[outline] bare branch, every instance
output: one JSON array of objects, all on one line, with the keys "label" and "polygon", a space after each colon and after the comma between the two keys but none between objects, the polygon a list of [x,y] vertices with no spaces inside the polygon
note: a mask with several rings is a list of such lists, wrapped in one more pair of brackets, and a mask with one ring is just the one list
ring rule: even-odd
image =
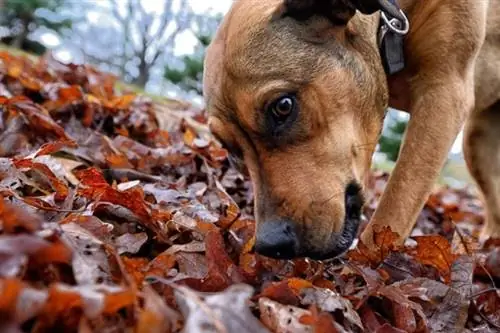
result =
[{"label": "bare branch", "polygon": [[109,0],[111,8],[111,12],[116,20],[123,26],[127,26],[127,22],[126,17],[122,17],[118,10],[119,4],[118,6],[117,0]]},{"label": "bare branch", "polygon": [[[165,34],[169,24],[171,21],[173,17],[172,12],[173,14],[173,3],[175,3],[171,0],[165,0],[165,2],[163,12],[160,18],[160,22],[161,22],[159,27],[158,30],[154,36],[152,36],[151,41],[156,40],[160,40]],[[185,2],[185,0],[182,1]]]},{"label": "bare branch", "polygon": [[153,53],[152,58],[150,62],[152,64],[156,63],[166,47],[174,42],[178,34],[188,28],[192,20],[196,16],[191,9],[187,0],[181,0],[181,6],[179,12],[179,16],[176,21],[177,26],[173,32],[169,34],[167,38],[162,41],[161,38],[164,36],[160,35],[157,42],[158,42]]}]

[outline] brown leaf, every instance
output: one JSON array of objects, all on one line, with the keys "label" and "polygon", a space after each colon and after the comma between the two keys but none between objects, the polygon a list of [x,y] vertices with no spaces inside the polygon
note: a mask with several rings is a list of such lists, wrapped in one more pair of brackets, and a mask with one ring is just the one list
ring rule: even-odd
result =
[{"label": "brown leaf", "polygon": [[393,285],[403,294],[414,299],[420,299],[422,304],[426,304],[426,308],[428,327],[432,332],[453,332],[463,330],[467,321],[472,282],[472,277],[473,263],[469,257],[462,257],[452,265],[451,281],[451,285],[449,286],[439,282],[421,278],[400,282]]},{"label": "brown leaf", "polygon": [[326,312],[320,312],[314,307],[312,306],[311,315],[305,315],[300,318],[300,322],[304,324],[308,323],[312,326],[313,332],[326,332],[337,333],[346,331],[337,323],[336,323],[332,315]]},{"label": "brown leaf", "polygon": [[0,237],[0,273],[1,277],[6,278],[6,277],[13,278],[19,275],[25,268],[29,257],[35,257],[45,249],[50,247],[51,243],[41,238],[31,235],[24,235],[3,236]]},{"label": "brown leaf", "polygon": [[176,259],[174,255],[163,252],[153,259],[149,264],[146,270],[145,276],[154,276],[165,277],[168,273],[176,264]]},{"label": "brown leaf", "polygon": [[74,223],[86,230],[103,242],[107,242],[111,237],[111,233],[115,227],[112,224],[106,223],[94,216],[83,215],[72,213],[58,223],[62,225],[69,223]]},{"label": "brown leaf", "polygon": [[0,196],[0,221],[2,224],[3,229],[5,233],[12,233],[24,230],[30,232],[37,230],[41,227],[42,221],[39,217],[33,214],[30,214],[20,208],[8,203]]},{"label": "brown leaf", "polygon": [[390,227],[386,226],[382,227],[378,226],[374,226],[373,239],[375,249],[372,250],[360,241],[355,249],[348,252],[349,259],[358,263],[370,265],[372,267],[378,267],[390,253],[399,250],[400,247],[396,245],[398,238],[398,234],[392,231]]},{"label": "brown leaf", "polygon": [[[378,295],[384,297],[397,304],[398,310],[400,312],[409,315],[409,310],[414,312],[419,316],[419,320],[425,325],[427,324],[426,321],[427,316],[425,314],[421,305],[410,300],[410,295],[405,295],[401,290],[397,283],[390,285],[381,287],[377,292]],[[399,308],[402,307],[403,309]]]},{"label": "brown leaf", "polygon": [[300,297],[302,290],[308,288],[312,288],[313,286],[311,282],[301,279],[295,278],[292,278],[278,282],[272,283],[265,287],[261,292],[258,297],[264,297],[274,301],[289,305],[298,306],[300,303]]},{"label": "brown leaf", "polygon": [[450,277],[450,270],[452,263],[456,260],[457,256],[451,252],[451,245],[446,239],[440,236],[419,236],[414,238],[418,244],[414,255],[417,260],[423,264],[432,266],[439,270],[441,274],[446,281],[449,281]]},{"label": "brown leaf", "polygon": [[400,329],[394,327],[387,323],[383,325],[375,331],[373,332],[378,333],[407,333],[407,331]]},{"label": "brown leaf", "polygon": [[395,327],[405,332],[416,332],[417,328],[417,323],[412,309],[404,305],[394,302],[392,311],[394,316]]},{"label": "brown leaf", "polygon": [[486,259],[485,266],[485,267],[490,274],[495,277],[499,279],[500,279],[500,248],[498,248],[489,253]]},{"label": "brown leaf", "polygon": [[0,295],[1,293],[0,302],[0,311],[5,314],[12,316],[15,314],[15,308],[17,300],[22,291],[24,287],[24,283],[19,280],[15,279],[5,279],[0,281]]},{"label": "brown leaf", "polygon": [[27,98],[21,97],[14,97],[7,102],[6,105],[8,109],[18,112],[26,116],[30,127],[41,134],[45,134],[49,133],[60,139],[71,141],[71,138],[65,133],[64,129],[57,124],[50,116],[47,111]]},{"label": "brown leaf", "polygon": [[117,249],[118,254],[125,254],[123,253],[135,254],[140,251],[141,247],[148,241],[148,237],[146,233],[142,232],[143,233],[130,234],[132,233],[127,233],[120,236],[115,240],[115,245]]},{"label": "brown leaf", "polygon": [[[30,170],[35,171],[45,178],[48,183],[52,188],[55,193],[55,199],[59,201],[63,200],[67,197],[69,193],[69,189],[66,183],[61,179],[55,175],[55,174],[47,164],[28,159],[16,162],[16,166],[19,168],[27,168]],[[38,159],[42,162],[41,158],[47,156],[43,156]]]},{"label": "brown leaf", "polygon": [[392,232],[391,228],[388,226],[381,227],[383,228],[378,227],[374,227],[374,243],[380,250],[380,255],[382,259],[386,257],[391,251],[395,251],[397,249],[396,242],[398,239],[398,235],[396,232]]},{"label": "brown leaf", "polygon": [[226,289],[230,285],[237,283],[246,282],[239,268],[231,259],[227,253],[222,235],[216,231],[208,233],[205,239],[206,252],[206,256],[208,264],[208,275],[203,281],[203,286],[205,291],[218,291]]},{"label": "brown leaf", "polygon": [[149,286],[145,286],[143,291],[144,305],[143,309],[139,315],[136,331],[138,333],[159,333],[177,331],[179,328],[181,319],[179,314],[167,306],[162,298]]},{"label": "brown leaf", "polygon": [[361,320],[358,314],[354,309],[351,303],[340,295],[339,294],[328,289],[314,287],[312,288],[305,288],[300,291],[301,301],[301,305],[316,305],[321,312],[336,313],[341,313],[343,318],[342,326],[348,328],[351,330],[361,330],[363,327]]},{"label": "brown leaf", "polygon": [[49,155],[58,152],[62,149],[67,147],[72,148],[76,148],[77,146],[76,142],[73,140],[64,139],[60,139],[49,143],[43,144],[40,148],[36,153],[34,157],[42,156],[45,155]]}]

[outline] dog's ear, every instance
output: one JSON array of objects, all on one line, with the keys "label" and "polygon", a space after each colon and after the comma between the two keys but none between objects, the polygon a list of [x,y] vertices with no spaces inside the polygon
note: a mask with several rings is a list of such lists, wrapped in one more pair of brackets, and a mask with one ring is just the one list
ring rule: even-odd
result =
[{"label": "dog's ear", "polygon": [[280,8],[278,15],[282,17],[288,16],[301,21],[306,20],[315,15],[319,16],[323,16],[329,19],[334,25],[345,25],[351,18],[357,10],[365,14],[371,14],[381,9],[385,10],[397,17],[399,15],[395,6],[391,4],[388,0],[284,0],[283,4]]}]

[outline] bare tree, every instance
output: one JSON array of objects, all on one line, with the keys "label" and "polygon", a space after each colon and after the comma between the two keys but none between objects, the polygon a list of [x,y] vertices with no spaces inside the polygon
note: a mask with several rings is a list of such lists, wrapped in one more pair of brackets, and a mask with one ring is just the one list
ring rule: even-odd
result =
[{"label": "bare tree", "polygon": [[148,82],[154,66],[160,61],[165,61],[165,57],[172,56],[175,40],[179,33],[191,28],[196,16],[189,4],[188,0],[162,0],[156,5],[161,11],[147,11],[142,0],[108,0],[107,3],[98,7],[82,8],[86,13],[92,12],[99,18],[97,22],[87,22],[75,28],[75,33],[71,37],[71,42],[84,56],[83,60],[99,64],[116,73],[129,82],[144,88]]}]

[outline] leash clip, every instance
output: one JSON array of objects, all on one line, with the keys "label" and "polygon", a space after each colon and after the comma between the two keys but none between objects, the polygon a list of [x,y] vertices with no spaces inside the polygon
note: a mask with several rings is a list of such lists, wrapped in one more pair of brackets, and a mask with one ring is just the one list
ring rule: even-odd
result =
[{"label": "leash clip", "polygon": [[401,15],[402,18],[404,19],[403,22],[397,18],[393,18],[389,19],[384,11],[381,11],[381,17],[385,24],[384,25],[387,29],[392,31],[397,34],[402,36],[406,35],[409,31],[410,26],[409,21],[407,17],[401,9],[399,11]]}]

